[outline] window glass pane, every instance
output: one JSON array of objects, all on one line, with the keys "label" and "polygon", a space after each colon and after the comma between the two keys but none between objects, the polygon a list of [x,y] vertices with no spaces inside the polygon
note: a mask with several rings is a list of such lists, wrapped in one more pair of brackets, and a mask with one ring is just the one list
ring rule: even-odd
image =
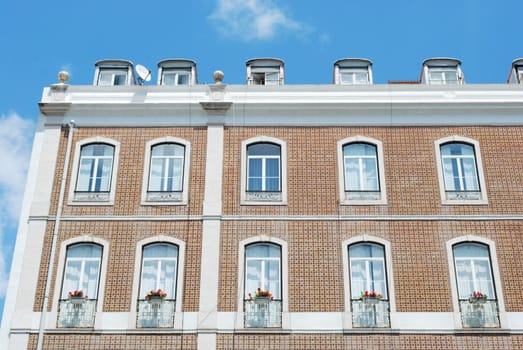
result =
[{"label": "window glass pane", "polygon": [[465,243],[454,246],[453,250],[459,298],[464,299],[468,299],[475,290],[487,295],[490,300],[496,298],[492,275],[489,250],[487,246],[474,243]]},{"label": "window glass pane", "polygon": [[126,74],[115,74],[114,81],[114,85],[125,85],[126,83]]},{"label": "window glass pane", "polygon": [[62,290],[62,298],[67,298],[70,291],[78,290],[82,290],[84,295],[92,299],[97,299],[98,284],[100,269],[102,248],[96,245],[88,244],[79,244],[68,247],[66,255],[66,260],[63,285]]},{"label": "window glass pane", "polygon": [[185,85],[189,84],[189,75],[187,74],[180,74],[178,77],[178,84],[181,85]]},{"label": "window glass pane", "polygon": [[473,146],[467,144],[457,143],[441,145],[442,161],[445,185],[445,189],[448,191],[479,191],[479,182],[477,172],[474,148]]},{"label": "window glass pane", "polygon": [[344,154],[345,170],[345,181],[346,191],[379,191],[379,183],[377,163],[377,148],[373,145],[362,143],[355,143],[344,146],[343,150]]},{"label": "window glass pane", "polygon": [[171,244],[165,244],[155,244],[144,247],[142,260],[142,271],[140,293],[139,298],[144,298],[147,293],[151,290],[161,289],[167,293],[167,299],[174,299],[176,296],[176,281],[177,269],[178,247]]},{"label": "window glass pane", "polygon": [[354,244],[349,247],[350,270],[351,282],[351,295],[353,299],[358,299],[361,293],[367,291],[371,292],[373,291],[382,294],[383,298],[388,298],[387,293],[387,286],[384,253],[384,249],[381,245],[369,243]]},{"label": "window glass pane", "polygon": [[259,143],[248,146],[247,151],[248,149],[248,155],[266,155],[264,156],[270,155],[279,156],[280,154],[280,146],[274,144],[266,143]]},{"label": "window glass pane", "polygon": [[281,299],[281,249],[278,245],[261,243],[263,244],[254,244],[246,247],[245,278],[245,297],[247,298],[249,293],[254,293],[257,288],[270,291],[275,299]]},{"label": "window glass pane", "polygon": [[378,183],[377,166],[375,158],[366,158],[361,160],[364,167],[363,171],[365,180],[363,190],[378,191],[379,188]]},{"label": "window glass pane", "polygon": [[90,144],[82,147],[79,165],[79,170],[76,191],[88,191],[97,192],[102,191],[106,192],[110,190],[112,168],[114,151],[114,147],[106,144]]},{"label": "window glass pane", "polygon": [[176,74],[163,72],[162,84],[165,85],[175,85],[176,80]]},{"label": "window glass pane", "polygon": [[177,144],[161,144],[152,147],[149,183],[149,191],[183,191],[183,172],[185,151],[185,147]]}]

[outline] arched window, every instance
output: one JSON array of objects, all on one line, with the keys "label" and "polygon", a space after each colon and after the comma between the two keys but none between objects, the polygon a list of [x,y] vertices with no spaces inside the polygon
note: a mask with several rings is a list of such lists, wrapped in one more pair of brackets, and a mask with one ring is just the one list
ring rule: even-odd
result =
[{"label": "arched window", "polygon": [[474,148],[472,145],[461,143],[448,143],[441,146],[441,154],[444,173],[445,190],[448,192],[477,192],[480,190]]},{"label": "arched window", "polygon": [[438,174],[439,178],[442,203],[447,204],[486,204],[487,200],[480,153],[478,142],[472,139],[459,136],[452,136],[441,139],[435,141],[438,166]]},{"label": "arched window", "polygon": [[178,246],[167,243],[156,243],[145,246],[143,249],[140,291],[140,298],[144,298],[151,290],[156,291],[160,289],[167,294],[166,299],[174,300],[176,296],[176,283],[178,259]]},{"label": "arched window", "polygon": [[499,327],[498,305],[494,281],[489,248],[487,245],[475,242],[466,242],[456,244],[452,247],[457,288],[459,302],[463,325],[465,327]]},{"label": "arched window", "polygon": [[384,171],[383,152],[382,141],[359,135],[338,141],[338,160],[340,199],[340,204],[353,205],[386,204],[387,200]]},{"label": "arched window", "polygon": [[385,254],[385,250],[383,246],[377,243],[363,242],[350,245],[348,249],[352,313],[353,327],[390,327],[387,274]]},{"label": "arched window", "polygon": [[142,205],[183,205],[188,203],[188,194],[191,144],[186,140],[179,138],[168,136],[151,140],[146,143],[143,178],[142,193]]},{"label": "arched window", "polygon": [[343,150],[345,173],[345,190],[351,192],[379,192],[380,186],[378,172],[377,150],[375,145],[364,143],[352,143],[344,146]]},{"label": "arched window", "polygon": [[383,299],[388,299],[386,270],[385,265],[385,255],[383,246],[375,243],[359,243],[349,246],[350,271],[351,283],[351,296],[354,301],[360,299],[362,293],[369,292],[375,292],[380,294]]},{"label": "arched window", "polygon": [[287,200],[286,161],[286,143],[276,138],[265,136],[260,136],[246,140],[242,142],[241,177],[241,203],[247,205],[285,205]]},{"label": "arched window", "polygon": [[177,277],[179,250],[179,246],[169,243],[153,243],[143,247],[138,306],[137,326],[142,328],[151,327],[170,327],[174,327],[175,310],[177,290]]},{"label": "arched window", "polygon": [[111,185],[111,178],[113,166],[114,150],[114,146],[106,144],[88,144],[81,147],[80,163],[77,180],[76,189],[77,192],[109,192]]},{"label": "arched window", "polygon": [[58,327],[93,327],[95,319],[97,305],[101,266],[102,262],[102,247],[96,244],[86,243],[77,243],[67,247],[62,289],[59,305]]},{"label": "arched window", "polygon": [[255,243],[246,247],[245,268],[245,297],[248,298],[249,293],[255,293],[258,288],[270,291],[275,299],[281,299],[281,247],[275,244],[269,243]]},{"label": "arched window", "polygon": [[93,299],[97,299],[99,282],[102,253],[102,247],[94,244],[85,243],[73,244],[67,248],[65,270],[62,291],[62,299],[67,299],[70,292],[81,291],[84,298]]},{"label": "arched window", "polygon": [[247,167],[247,191],[277,192],[281,191],[281,155],[280,146],[272,143],[258,143],[247,146],[247,153],[248,160]]},{"label": "arched window", "polygon": [[185,153],[185,147],[182,145],[171,143],[167,143],[163,144],[159,144],[152,147],[151,154],[149,179],[148,192],[181,192],[183,189],[184,163]]},{"label": "arched window", "polygon": [[245,252],[244,315],[245,313],[244,323],[245,327],[281,327],[282,321],[282,253],[281,246],[271,243],[254,243],[245,247]]}]

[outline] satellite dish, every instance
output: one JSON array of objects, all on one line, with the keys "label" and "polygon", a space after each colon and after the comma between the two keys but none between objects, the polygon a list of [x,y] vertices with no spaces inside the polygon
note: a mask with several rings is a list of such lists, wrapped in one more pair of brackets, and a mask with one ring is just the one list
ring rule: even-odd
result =
[{"label": "satellite dish", "polygon": [[139,64],[137,64],[135,68],[138,75],[139,84],[141,85],[144,83],[142,82],[147,82],[151,80],[151,71],[144,66]]}]

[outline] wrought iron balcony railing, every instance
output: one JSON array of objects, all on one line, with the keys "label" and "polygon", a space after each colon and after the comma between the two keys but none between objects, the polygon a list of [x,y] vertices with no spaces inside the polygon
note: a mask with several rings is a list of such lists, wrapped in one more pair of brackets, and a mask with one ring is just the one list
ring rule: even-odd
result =
[{"label": "wrought iron balcony railing", "polygon": [[460,300],[460,307],[463,327],[500,327],[499,318],[497,300],[475,299],[470,299],[468,300]]},{"label": "wrought iron balcony railing", "polygon": [[151,299],[147,300],[138,300],[137,309],[138,309],[137,318],[137,327],[144,328],[155,328],[174,327],[175,305],[175,300],[171,299],[160,299],[156,300]]},{"label": "wrought iron balcony railing", "polygon": [[257,298],[253,300],[244,300],[244,327],[258,327],[262,328],[273,327],[281,327],[282,323],[282,300],[271,300],[268,298]]},{"label": "wrought iron balcony railing", "polygon": [[375,298],[365,298],[352,301],[352,313],[353,327],[378,327],[385,328],[390,327],[389,310],[389,301]]},{"label": "wrought iron balcony railing", "polygon": [[58,327],[94,327],[96,311],[97,299],[72,298],[59,300],[59,310],[57,323]]}]

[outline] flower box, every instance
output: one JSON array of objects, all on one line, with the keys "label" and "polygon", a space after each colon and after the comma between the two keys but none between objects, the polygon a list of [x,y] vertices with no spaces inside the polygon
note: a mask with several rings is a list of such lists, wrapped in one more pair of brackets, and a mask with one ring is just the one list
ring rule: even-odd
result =
[{"label": "flower box", "polygon": [[362,300],[364,303],[368,303],[375,304],[379,302],[380,298],[374,297],[363,297]]},{"label": "flower box", "polygon": [[255,304],[261,304],[265,305],[269,303],[271,299],[267,296],[259,296],[261,297],[256,297],[254,300]]},{"label": "flower box", "polygon": [[69,300],[72,304],[79,304],[84,303],[86,299],[83,297],[70,297]]},{"label": "flower box", "polygon": [[148,298],[147,299],[147,300],[150,304],[157,305],[162,303],[164,299],[163,297],[159,296],[152,296]]},{"label": "flower box", "polygon": [[482,293],[483,292],[475,291],[474,291],[469,298],[469,302],[474,304],[479,303],[483,304],[484,303],[487,301],[487,295]]}]

